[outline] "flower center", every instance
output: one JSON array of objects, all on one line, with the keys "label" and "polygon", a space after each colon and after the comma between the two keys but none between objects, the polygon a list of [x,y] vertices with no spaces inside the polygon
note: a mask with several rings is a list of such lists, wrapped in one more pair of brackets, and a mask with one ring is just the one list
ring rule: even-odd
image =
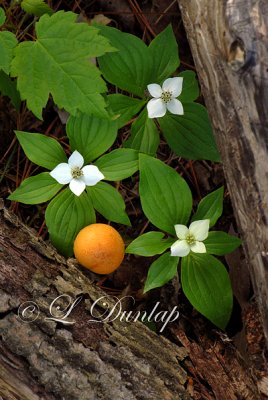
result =
[{"label": "flower center", "polygon": [[186,241],[189,245],[193,245],[196,241],[195,237],[193,237],[195,236],[189,233],[186,237],[185,241],[186,239]]},{"label": "flower center", "polygon": [[162,93],[160,98],[161,98],[164,103],[167,103],[171,101],[172,97],[172,92],[167,90],[168,91],[163,91],[163,93]]},{"label": "flower center", "polygon": [[83,171],[78,167],[73,167],[71,171],[72,177],[74,178],[78,178],[82,176],[83,176]]}]

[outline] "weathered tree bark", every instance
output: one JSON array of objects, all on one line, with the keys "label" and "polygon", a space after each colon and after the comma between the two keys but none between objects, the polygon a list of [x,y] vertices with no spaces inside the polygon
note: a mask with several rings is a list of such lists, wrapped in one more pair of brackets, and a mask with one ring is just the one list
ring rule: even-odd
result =
[{"label": "weathered tree bark", "polygon": [[[0,390],[0,398],[7,400],[19,399],[24,400],[121,400],[152,400],[203,399],[234,400],[238,398],[250,400],[261,399],[252,373],[230,341],[224,342],[217,336],[207,341],[202,333],[199,343],[189,340],[182,329],[175,325],[171,333],[178,346],[151,331],[140,323],[126,323],[118,319],[108,323],[96,323],[88,322],[92,317],[90,310],[92,303],[105,294],[78,269],[74,259],[66,260],[47,244],[36,238],[36,234],[24,225],[14,216],[0,206]],[[49,307],[56,297],[67,293],[72,299],[83,296],[66,320],[75,323],[68,325],[46,319],[51,317]],[[34,302],[40,313],[22,315],[26,301]],[[98,310],[100,315],[114,304],[112,298],[105,301],[106,305],[99,305]]]},{"label": "weathered tree bark", "polygon": [[[17,398],[21,399],[108,400],[157,399],[162,400],[191,399],[183,386],[186,382],[187,374],[180,364],[187,354],[186,348],[176,346],[146,328],[139,322],[131,324],[118,320],[108,323],[87,322],[93,318],[89,311],[93,302],[106,294],[95,286],[90,281],[71,261],[67,262],[50,247],[35,239],[31,231],[21,225],[15,217],[2,210],[0,214],[0,309],[1,313],[0,328],[1,341],[0,356],[0,394],[6,400]],[[51,316],[49,312],[50,305],[55,298],[65,293],[73,298],[82,295],[83,299],[73,310],[67,320],[76,321],[72,326],[45,319]],[[29,316],[31,321],[37,314],[37,307],[41,313],[34,322],[22,322],[28,316],[21,313],[26,307],[25,301],[35,302],[36,312]],[[113,304],[112,299],[105,299],[105,305],[100,303],[99,308],[100,315]]]},{"label": "weathered tree bark", "polygon": [[268,2],[251,0],[178,0],[185,28],[187,33],[205,101],[211,118],[217,143],[221,154],[228,187],[244,243],[244,247],[248,262],[255,293],[257,297],[262,318],[264,333],[268,342],[268,152]]}]

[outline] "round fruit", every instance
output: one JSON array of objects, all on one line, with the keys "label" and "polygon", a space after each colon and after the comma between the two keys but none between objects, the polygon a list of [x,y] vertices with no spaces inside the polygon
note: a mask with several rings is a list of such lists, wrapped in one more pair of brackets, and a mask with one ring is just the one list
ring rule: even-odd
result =
[{"label": "round fruit", "polygon": [[74,254],[79,263],[83,266],[98,274],[109,274],[116,270],[120,265],[123,260],[125,252],[125,247],[124,242],[120,234],[112,227],[106,224],[97,223],[84,227],[78,234],[74,242]]}]

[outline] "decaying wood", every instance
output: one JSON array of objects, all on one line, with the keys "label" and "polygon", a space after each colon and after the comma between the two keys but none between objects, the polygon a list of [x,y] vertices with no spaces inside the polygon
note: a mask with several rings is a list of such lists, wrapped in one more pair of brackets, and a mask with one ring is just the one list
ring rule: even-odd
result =
[{"label": "decaying wood", "polygon": [[[92,317],[89,311],[92,303],[104,294],[78,269],[72,261],[67,261],[58,255],[52,248],[37,240],[29,229],[21,225],[15,217],[3,210],[0,213],[0,302],[1,308],[0,333],[1,337],[0,360],[0,395],[5,399],[24,399],[105,400],[157,399],[162,400],[191,399],[184,387],[187,375],[180,364],[187,354],[185,348],[176,346],[138,323],[131,324],[117,320],[107,323],[87,323]],[[49,307],[54,298],[63,294],[68,294],[73,298],[82,295],[83,299],[73,310],[68,319],[76,322],[72,325],[65,325],[45,318],[50,316]],[[23,322],[18,315],[18,307],[26,301],[33,301],[39,308],[40,314],[34,322]],[[99,309],[100,314],[113,303],[111,298],[106,305]]]},{"label": "decaying wood", "polygon": [[[201,340],[202,333],[198,344],[188,339],[182,329],[174,326],[172,335],[178,345],[173,344],[164,338],[155,334],[139,323],[130,324],[119,320],[107,323],[87,323],[92,317],[90,313],[91,304],[105,294],[78,269],[74,259],[66,260],[57,254],[53,248],[36,237],[35,233],[25,226],[12,214],[1,208],[0,213],[0,394],[4,400],[57,400],[121,400],[149,400],[204,399],[235,400],[237,393],[242,399],[253,400],[260,399],[257,387],[250,371],[232,344],[214,338],[211,343]],[[70,326],[44,318],[50,317],[49,306],[56,297],[63,294],[68,294],[74,299],[83,295],[82,300],[72,311],[66,320],[76,322]],[[34,322],[22,322],[21,305],[27,301],[33,301],[39,308],[40,314]],[[105,299],[106,305],[98,307],[100,314],[114,303],[112,299]]]},{"label": "decaying wood", "polygon": [[228,186],[242,237],[255,293],[258,299],[266,340],[268,340],[268,153],[268,9],[268,1],[240,0],[178,0],[202,88],[202,92],[213,124],[215,135],[222,158]]}]

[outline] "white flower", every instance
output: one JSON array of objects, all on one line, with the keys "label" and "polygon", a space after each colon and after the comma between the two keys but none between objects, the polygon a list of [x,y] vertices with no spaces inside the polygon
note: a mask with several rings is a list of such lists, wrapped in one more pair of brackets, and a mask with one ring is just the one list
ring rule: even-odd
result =
[{"label": "white flower", "polygon": [[176,256],[183,257],[188,255],[190,251],[197,253],[206,253],[206,248],[203,242],[208,236],[209,226],[209,218],[204,220],[200,220],[192,222],[188,228],[184,225],[175,225],[175,229],[178,240],[171,247],[171,256]]},{"label": "white flower", "polygon": [[183,106],[181,102],[176,98],[181,94],[182,90],[183,78],[181,77],[175,77],[167,79],[163,82],[162,88],[157,84],[150,84],[146,87],[153,98],[150,100],[147,105],[148,114],[149,118],[156,118],[163,117],[168,109],[172,114],[182,115],[184,114]]},{"label": "white flower", "polygon": [[87,165],[83,167],[84,162],[84,158],[78,151],[74,151],[68,160],[68,163],[61,163],[56,166],[50,173],[50,174],[55,180],[61,184],[69,184],[70,189],[76,196],[80,196],[87,186],[93,186],[97,184],[100,180],[104,179],[104,176],[96,166],[92,165]]}]

